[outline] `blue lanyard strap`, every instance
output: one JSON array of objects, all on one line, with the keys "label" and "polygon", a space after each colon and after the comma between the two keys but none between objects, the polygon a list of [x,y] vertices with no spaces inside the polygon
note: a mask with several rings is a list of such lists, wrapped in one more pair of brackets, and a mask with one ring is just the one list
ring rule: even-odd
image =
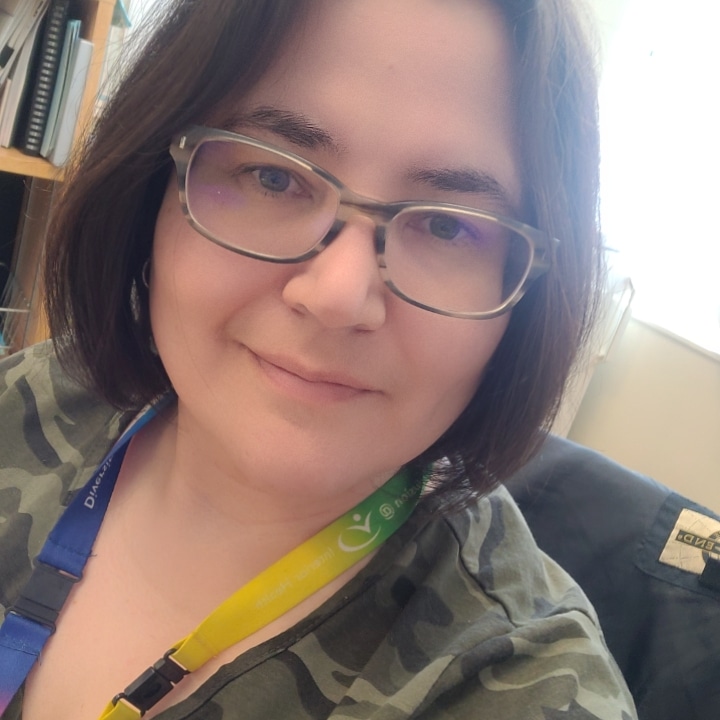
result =
[{"label": "blue lanyard strap", "polygon": [[79,579],[82,573],[103,520],[130,438],[126,435],[121,440],[120,446],[104,461],[88,483],[78,494],[50,533],[38,557],[38,561],[46,564]]},{"label": "blue lanyard strap", "polygon": [[159,408],[148,408],[128,428],[111,450],[84,488],[76,495],[51,532],[37,558],[35,567],[19,598],[8,610],[4,621],[0,627],[0,715],[5,710],[31,670],[46,642],[55,630],[55,622],[73,586],[81,577],[106,512],[130,439],[157,414]]}]

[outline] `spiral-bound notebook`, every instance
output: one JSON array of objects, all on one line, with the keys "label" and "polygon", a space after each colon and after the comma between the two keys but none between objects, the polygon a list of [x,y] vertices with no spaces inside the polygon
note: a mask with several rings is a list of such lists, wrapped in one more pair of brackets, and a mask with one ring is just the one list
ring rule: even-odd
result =
[{"label": "spiral-bound notebook", "polygon": [[38,156],[40,152],[47,123],[54,90],[56,84],[67,24],[70,0],[51,0],[46,17],[32,85],[30,92],[24,126],[20,128],[16,142],[17,147],[25,153]]},{"label": "spiral-bound notebook", "polygon": [[68,21],[56,80],[51,103],[40,152],[41,156],[47,158],[54,148],[57,137],[59,118],[63,99],[70,82],[70,70],[74,63],[79,44],[81,27],[81,20],[72,19]]}]

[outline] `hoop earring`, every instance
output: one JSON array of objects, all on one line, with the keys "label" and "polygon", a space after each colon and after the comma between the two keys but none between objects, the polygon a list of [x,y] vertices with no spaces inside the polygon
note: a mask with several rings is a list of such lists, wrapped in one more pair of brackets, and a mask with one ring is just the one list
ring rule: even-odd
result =
[{"label": "hoop earring", "polygon": [[144,286],[148,289],[150,288],[149,282],[149,278],[150,260],[151,259],[147,258],[142,267],[141,274],[141,279]]}]

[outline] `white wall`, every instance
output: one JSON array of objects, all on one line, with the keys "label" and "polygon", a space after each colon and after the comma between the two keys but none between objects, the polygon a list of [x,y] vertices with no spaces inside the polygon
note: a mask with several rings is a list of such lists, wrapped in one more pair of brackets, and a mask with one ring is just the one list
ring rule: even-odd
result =
[{"label": "white wall", "polygon": [[607,362],[598,364],[569,434],[570,439],[598,450],[629,467],[654,478],[720,514],[720,358],[699,351],[688,344],[637,320],[632,320]]}]

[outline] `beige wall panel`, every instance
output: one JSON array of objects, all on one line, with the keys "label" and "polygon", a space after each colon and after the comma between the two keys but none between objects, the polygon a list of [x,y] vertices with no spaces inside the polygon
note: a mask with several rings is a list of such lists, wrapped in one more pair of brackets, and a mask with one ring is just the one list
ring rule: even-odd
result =
[{"label": "beige wall panel", "polygon": [[569,434],[570,439],[603,452],[624,465],[652,477],[720,513],[720,360],[641,322],[631,320],[624,334],[608,360],[597,367]]}]

